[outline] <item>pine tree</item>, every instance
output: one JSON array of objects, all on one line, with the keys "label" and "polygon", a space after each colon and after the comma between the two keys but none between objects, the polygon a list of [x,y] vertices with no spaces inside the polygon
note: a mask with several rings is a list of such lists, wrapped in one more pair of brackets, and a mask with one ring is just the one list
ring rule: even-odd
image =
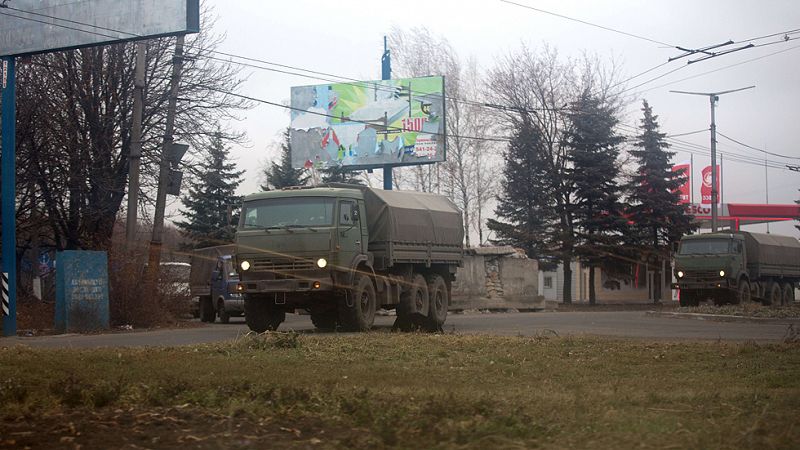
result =
[{"label": "pine tree", "polygon": [[623,142],[623,138],[615,133],[614,128],[618,122],[613,112],[609,107],[602,105],[598,99],[585,92],[573,106],[572,112],[568,116],[570,127],[565,133],[565,144],[569,148],[568,159],[571,165],[567,172],[574,188],[573,219],[577,238],[575,252],[589,269],[589,304],[596,304],[595,269],[609,256],[615,253],[625,234],[627,223],[620,200],[622,190],[617,181],[619,170],[617,163],[619,152],[618,146]]},{"label": "pine tree", "polygon": [[358,177],[357,172],[342,166],[335,166],[328,169],[321,170],[323,183],[346,183],[351,184],[364,185],[363,180]]},{"label": "pine tree", "polygon": [[545,157],[541,132],[533,124],[523,123],[518,128],[504,154],[505,163],[495,215],[505,221],[489,219],[487,223],[488,228],[496,233],[497,238],[491,241],[503,245],[510,245],[524,249],[529,258],[538,260],[547,265],[554,266],[556,256],[553,252],[555,230],[552,225],[557,219],[554,214],[551,176],[543,161]]},{"label": "pine tree", "polygon": [[[205,158],[198,167],[195,179],[190,185],[187,194],[181,200],[185,208],[181,212],[187,220],[175,223],[183,234],[191,239],[195,248],[217,245],[233,242],[235,225],[238,221],[237,208],[242,199],[234,193],[242,181],[243,170],[237,172],[235,164],[229,161],[229,150],[224,145],[221,133],[217,132],[212,139]],[[230,224],[228,217],[231,213]]]},{"label": "pine tree", "polygon": [[[662,261],[670,261],[670,251],[681,237],[697,228],[692,222],[693,217],[687,214],[680,200],[677,190],[685,181],[685,174],[672,171],[670,160],[675,153],[668,151],[669,145],[664,139],[666,134],[659,132],[658,116],[653,115],[652,110],[647,101],[643,101],[643,118],[640,125],[641,132],[635,144],[636,150],[631,150],[630,154],[638,161],[639,166],[630,188],[630,219],[633,223],[630,238],[632,243],[640,248],[656,268],[656,281],[661,279],[660,270]],[[655,300],[659,302],[661,294],[660,288],[655,290]]]},{"label": "pine tree", "polygon": [[263,191],[267,191],[287,187],[305,185],[309,178],[305,169],[296,169],[292,167],[291,149],[289,129],[287,128],[283,134],[283,141],[281,145],[281,154],[279,162],[273,162],[263,169],[263,173],[266,183],[260,186]]}]

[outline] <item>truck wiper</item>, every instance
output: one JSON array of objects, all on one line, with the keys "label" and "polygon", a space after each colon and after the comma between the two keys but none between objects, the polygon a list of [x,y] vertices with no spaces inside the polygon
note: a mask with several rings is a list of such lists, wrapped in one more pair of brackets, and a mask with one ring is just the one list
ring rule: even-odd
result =
[{"label": "truck wiper", "polygon": [[284,229],[291,232],[291,228],[305,228],[310,230],[314,232],[320,231],[307,225],[291,224],[288,225],[284,226]]}]

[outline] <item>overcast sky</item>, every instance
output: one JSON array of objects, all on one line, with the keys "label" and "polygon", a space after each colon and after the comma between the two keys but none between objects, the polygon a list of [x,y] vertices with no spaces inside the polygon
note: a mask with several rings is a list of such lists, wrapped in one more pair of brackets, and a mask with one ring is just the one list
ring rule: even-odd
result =
[{"label": "overcast sky", "polygon": [[[800,149],[794,134],[800,127],[800,31],[790,35],[787,42],[782,35],[751,41],[747,39],[800,29],[800,6],[796,0],[736,1],[702,1],[678,0],[658,2],[625,0],[583,1],[516,0],[522,4],[633,34],[636,38],[494,0],[472,1],[416,1],[389,2],[345,0],[337,2],[297,0],[283,2],[247,0],[228,1],[208,0],[218,17],[215,32],[227,35],[220,51],[357,79],[379,79],[383,37],[394,27],[424,26],[449,40],[461,56],[474,56],[484,70],[492,67],[497,57],[519,49],[522,43],[534,47],[549,44],[567,58],[586,51],[621,64],[624,79],[656,66],[681,53],[673,47],[699,48],[732,40],[766,45],[687,65],[685,57],[628,82],[629,89],[674,70],[676,71],[627,92],[631,101],[623,122],[635,126],[640,118],[641,99],[646,98],[658,115],[664,133],[680,134],[709,128],[710,110],[708,97],[674,94],[670,90],[714,92],[756,85],[754,89],[721,96],[716,113],[718,131],[745,144],[796,159],[767,156],[770,167],[765,174],[764,154],[719,137],[718,152],[723,155],[723,200],[727,203],[765,203],[768,183],[769,203],[788,204],[799,198],[800,173],[787,170],[785,164],[800,165]],[[250,144],[232,149],[239,166],[247,170],[240,192],[244,194],[258,190],[260,167],[277,153],[270,149],[290,122],[287,110],[260,104],[231,126],[248,133]],[[246,68],[249,77],[241,93],[277,103],[288,103],[290,86],[325,83],[320,80]],[[710,163],[709,132],[705,132],[676,138],[702,147],[695,155],[695,199],[699,199],[699,170]],[[800,236],[792,224],[771,224],[771,232]],[[690,155],[678,147],[674,163],[689,159]],[[760,164],[734,160],[743,158],[758,159]],[[765,225],[751,227],[751,231],[766,231]]]}]

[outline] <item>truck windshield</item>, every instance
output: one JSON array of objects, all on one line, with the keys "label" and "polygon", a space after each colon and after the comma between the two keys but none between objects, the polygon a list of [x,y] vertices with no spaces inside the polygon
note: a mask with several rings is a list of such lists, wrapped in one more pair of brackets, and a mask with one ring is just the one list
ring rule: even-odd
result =
[{"label": "truck windshield", "polygon": [[334,199],[323,197],[292,197],[288,198],[277,198],[256,200],[247,202],[243,205],[243,214],[240,229],[269,228],[331,226],[333,222]]},{"label": "truck windshield", "polygon": [[686,240],[681,243],[679,251],[679,255],[719,254],[727,254],[731,253],[731,240],[725,239],[710,239],[706,240]]}]

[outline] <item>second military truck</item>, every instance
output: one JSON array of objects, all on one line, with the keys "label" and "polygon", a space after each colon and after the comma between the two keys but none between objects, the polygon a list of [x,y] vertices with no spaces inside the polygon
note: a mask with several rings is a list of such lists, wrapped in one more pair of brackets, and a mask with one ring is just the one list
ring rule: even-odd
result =
[{"label": "second military truck", "polygon": [[236,237],[236,266],[240,276],[238,288],[243,293],[246,321],[251,330],[258,332],[277,329],[284,320],[286,312],[308,311],[315,326],[321,329],[367,330],[371,327],[378,308],[397,309],[395,326],[404,330],[416,328],[439,331],[445,321],[456,269],[462,264],[464,231],[461,212],[447,197],[426,193],[378,190],[362,186],[338,184],[318,187],[291,188],[254,194],[245,198]]},{"label": "second military truck", "polygon": [[800,281],[800,241],[793,237],[739,231],[711,233],[685,236],[681,239],[679,249],[675,259],[675,274],[677,281],[673,287],[680,289],[680,306],[697,306],[700,301],[710,298],[717,304],[746,302],[753,299],[767,305],[789,305],[795,301],[795,289]]}]

